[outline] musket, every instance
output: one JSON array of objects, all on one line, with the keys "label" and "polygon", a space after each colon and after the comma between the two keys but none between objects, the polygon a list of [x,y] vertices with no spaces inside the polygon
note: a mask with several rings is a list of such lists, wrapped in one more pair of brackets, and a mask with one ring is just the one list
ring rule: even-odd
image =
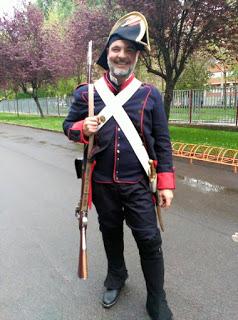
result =
[{"label": "musket", "polygon": [[[91,180],[91,169],[93,161],[91,157],[94,139],[94,135],[89,135],[89,142],[84,151],[84,157],[86,156],[82,164],[82,171],[81,173],[82,177],[81,196],[80,201],[77,206],[75,210],[75,214],[78,220],[79,224],[80,236],[79,255],[78,270],[78,274],[79,278],[84,279],[88,279],[88,272],[87,249],[86,233],[88,221],[88,201],[90,189]],[[92,79],[92,41],[89,41],[88,47],[87,68],[88,96],[88,116],[94,116],[94,89]]]}]

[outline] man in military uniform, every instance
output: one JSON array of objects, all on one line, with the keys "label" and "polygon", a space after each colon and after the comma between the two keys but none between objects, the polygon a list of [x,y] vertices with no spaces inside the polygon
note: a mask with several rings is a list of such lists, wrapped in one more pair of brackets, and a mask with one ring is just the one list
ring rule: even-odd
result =
[{"label": "man in military uniform", "polygon": [[141,51],[150,51],[147,23],[144,16],[137,12],[133,12],[121,18],[115,25],[110,34],[105,48],[97,63],[107,71],[102,78],[95,82],[94,101],[94,108],[95,116],[88,118],[88,85],[83,85],[78,87],[75,92],[75,98],[68,115],[63,124],[64,131],[70,140],[87,144],[89,135],[95,134],[93,153],[96,164],[92,176],[92,198],[98,214],[98,218],[108,263],[108,269],[104,284],[106,288],[102,300],[102,305],[106,308],[110,308],[116,303],[127,278],[128,274],[124,259],[123,223],[124,219],[131,230],[137,244],[147,289],[146,308],[151,320],[172,320],[172,313],[167,303],[164,288],[164,267],[161,235],[157,223],[153,198],[148,176],[148,159],[152,159],[155,166],[157,179],[156,187],[159,191],[161,207],[168,208],[171,203],[175,186],[171,147],[166,117],[160,93],[154,86],[143,83],[136,79],[133,72]]}]

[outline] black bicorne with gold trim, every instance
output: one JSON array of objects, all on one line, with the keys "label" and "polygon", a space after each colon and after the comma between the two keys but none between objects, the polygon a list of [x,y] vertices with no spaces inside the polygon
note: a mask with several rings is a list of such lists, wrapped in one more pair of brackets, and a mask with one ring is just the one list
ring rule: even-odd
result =
[{"label": "black bicorne with gold trim", "polygon": [[148,24],[144,15],[137,11],[133,11],[120,18],[113,27],[109,35],[105,48],[102,53],[97,62],[97,64],[104,68],[105,70],[109,69],[107,62],[107,49],[110,43],[110,39],[114,36],[116,36],[120,39],[131,41],[134,43],[136,48],[141,51],[144,50],[150,52],[149,34],[148,29]]}]

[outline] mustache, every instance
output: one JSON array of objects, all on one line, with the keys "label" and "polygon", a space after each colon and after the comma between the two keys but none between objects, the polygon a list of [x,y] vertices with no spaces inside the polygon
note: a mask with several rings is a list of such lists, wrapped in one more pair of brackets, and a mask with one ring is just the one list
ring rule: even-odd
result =
[{"label": "mustache", "polygon": [[116,59],[115,58],[115,63],[126,64],[132,63],[129,61],[131,60],[120,58]]}]

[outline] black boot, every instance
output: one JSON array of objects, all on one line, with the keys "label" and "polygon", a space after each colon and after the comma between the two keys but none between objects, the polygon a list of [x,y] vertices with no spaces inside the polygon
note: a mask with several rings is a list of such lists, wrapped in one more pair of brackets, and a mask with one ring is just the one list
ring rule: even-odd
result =
[{"label": "black boot", "polygon": [[173,320],[172,313],[167,303],[166,296],[165,292],[163,288],[164,284],[164,266],[163,255],[161,247],[161,238],[159,232],[152,240],[136,241],[140,252],[141,264],[144,276],[146,283],[147,291],[147,295],[146,308],[148,313],[152,320]]},{"label": "black boot", "polygon": [[126,268],[124,258],[124,249],[123,234],[123,230],[119,229],[118,230],[114,230],[110,232],[102,232],[104,246],[108,262],[108,270],[106,278],[104,282],[104,286],[106,287],[106,291],[104,292],[103,297],[102,305],[107,308],[111,307],[113,305],[117,302],[120,292],[121,288],[123,287],[125,282],[128,277],[127,269]]},{"label": "black boot", "polygon": [[106,289],[106,290],[103,295],[102,304],[103,307],[106,308],[111,308],[117,301],[119,297],[121,289]]}]

